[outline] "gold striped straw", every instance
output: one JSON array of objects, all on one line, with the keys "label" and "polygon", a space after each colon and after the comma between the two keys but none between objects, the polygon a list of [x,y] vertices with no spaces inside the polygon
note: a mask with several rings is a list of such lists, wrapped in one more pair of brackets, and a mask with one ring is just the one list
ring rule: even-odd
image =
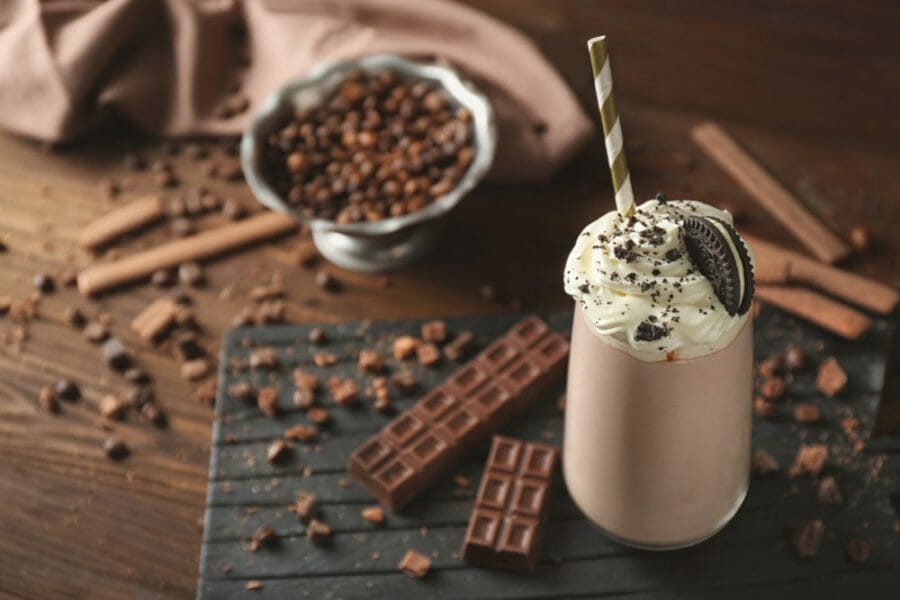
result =
[{"label": "gold striped straw", "polygon": [[634,215],[634,196],[624,151],[621,125],[614,99],[611,69],[606,43],[606,36],[599,36],[588,40],[588,48],[593,70],[595,88],[604,132],[606,149],[613,182],[617,210],[624,218]]}]

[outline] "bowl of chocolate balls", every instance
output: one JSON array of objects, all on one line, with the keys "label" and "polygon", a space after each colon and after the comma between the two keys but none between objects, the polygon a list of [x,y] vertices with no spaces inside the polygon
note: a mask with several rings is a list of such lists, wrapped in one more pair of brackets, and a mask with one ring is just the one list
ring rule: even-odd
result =
[{"label": "bowl of chocolate balls", "polygon": [[402,268],[433,249],[447,214],[484,177],[493,162],[497,133],[492,110],[488,99],[448,66],[420,63],[391,55],[375,55],[321,66],[302,78],[287,84],[261,104],[241,142],[241,160],[246,180],[257,198],[269,208],[290,214],[310,228],[316,246],[324,257],[341,267],[368,273]]}]

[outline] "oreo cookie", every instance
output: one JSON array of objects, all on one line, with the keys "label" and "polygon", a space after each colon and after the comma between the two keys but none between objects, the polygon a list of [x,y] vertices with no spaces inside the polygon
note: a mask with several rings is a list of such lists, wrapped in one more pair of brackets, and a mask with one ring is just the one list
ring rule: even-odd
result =
[{"label": "oreo cookie", "polygon": [[742,315],[749,310],[754,292],[754,284],[753,269],[748,251],[743,241],[734,228],[723,220],[713,217],[691,217],[684,219],[682,230],[683,240],[691,261],[695,266],[711,283],[716,294],[730,316]]}]

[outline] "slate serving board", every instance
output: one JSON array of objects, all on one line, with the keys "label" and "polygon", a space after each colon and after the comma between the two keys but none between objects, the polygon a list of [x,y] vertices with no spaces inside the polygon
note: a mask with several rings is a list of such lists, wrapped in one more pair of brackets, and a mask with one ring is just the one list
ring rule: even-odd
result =
[{"label": "slate serving board", "polygon": [[[453,473],[469,477],[472,486],[460,488],[448,476],[377,528],[361,518],[359,510],[374,503],[362,488],[350,480],[345,468],[349,453],[390,419],[374,412],[367,397],[359,411],[332,407],[333,424],[314,446],[298,445],[289,460],[274,466],[265,461],[266,447],[288,427],[306,420],[291,404],[291,372],[296,366],[319,371],[327,383],[328,376],[355,377],[363,390],[370,377],[359,372],[355,360],[360,349],[378,347],[389,357],[390,341],[402,332],[417,336],[422,320],[380,321],[321,326],[330,341],[321,348],[340,357],[336,366],[316,370],[310,359],[319,349],[306,341],[312,325],[241,329],[228,332],[223,341],[197,598],[259,597],[290,598],[461,598],[465,599],[626,597],[631,598],[897,598],[900,591],[900,546],[895,528],[900,501],[900,439],[872,440],[860,454],[838,425],[844,416],[858,417],[863,438],[873,427],[893,325],[879,319],[864,340],[852,344],[767,307],[755,321],[756,358],[764,357],[794,340],[811,351],[811,366],[790,379],[782,419],[754,420],[753,447],[767,449],[782,464],[782,473],[753,479],[748,497],[735,519],[719,534],[695,548],[663,553],[636,551],[609,541],[580,515],[562,485],[558,486],[537,572],[526,576],[473,568],[460,561],[459,550],[488,446],[473,452]],[[825,472],[836,476],[845,501],[842,506],[824,506],[816,501],[816,483],[810,478],[789,479],[786,473],[802,440],[828,443],[832,454]],[[503,434],[560,445],[563,419],[557,405],[563,383],[505,428]],[[334,533],[331,548],[315,547],[306,539],[302,523],[286,508],[300,490],[314,492]],[[273,419],[225,393],[229,385],[242,380],[280,386],[281,417]],[[450,332],[471,331],[482,348],[524,316],[509,314],[446,318]],[[802,560],[791,554],[788,531],[796,519],[823,518],[827,533],[818,557]],[[833,354],[849,373],[849,387],[836,399],[827,398],[814,388],[817,362]],[[246,363],[250,351],[263,345],[277,348],[281,367],[271,372],[232,371],[233,364]],[[414,580],[397,570],[399,560],[409,547],[433,557],[433,570],[426,579]],[[438,368],[410,367],[426,390],[445,379],[457,366],[445,360]],[[799,426],[790,418],[792,406],[801,401],[813,402],[823,411],[821,423]],[[854,564],[846,557],[846,541],[863,536],[873,545],[872,557],[863,565]],[[252,553],[246,549],[253,533],[261,524],[273,527],[280,537],[277,543]],[[557,330],[568,334],[570,311],[539,312]],[[422,393],[401,395],[391,391],[398,410],[410,406]],[[249,592],[246,584],[255,580],[263,587]],[[401,363],[388,359],[389,370],[396,371]]]}]

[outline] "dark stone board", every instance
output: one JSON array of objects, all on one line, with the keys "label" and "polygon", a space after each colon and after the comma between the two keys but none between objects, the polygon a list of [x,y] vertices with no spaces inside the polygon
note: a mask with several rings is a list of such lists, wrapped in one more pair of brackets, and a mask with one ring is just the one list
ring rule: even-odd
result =
[{"label": "dark stone board", "polygon": [[[360,348],[377,348],[390,358],[390,343],[397,334],[418,335],[422,320],[376,321],[320,325],[329,341],[319,348],[306,341],[312,325],[241,329],[229,332],[223,340],[198,593],[198,598],[262,597],[281,598],[457,598],[466,599],[626,597],[630,599],[669,598],[896,598],[900,592],[900,551],[897,510],[900,506],[900,437],[868,439],[876,417],[893,325],[880,318],[862,341],[848,342],[766,307],[755,322],[755,350],[758,360],[782,349],[787,342],[796,342],[810,351],[810,366],[790,376],[779,419],[754,419],[753,447],[766,449],[782,464],[782,472],[765,477],[754,476],[746,502],[732,522],[714,538],[687,550],[658,553],[633,550],[609,540],[582,517],[562,486],[558,485],[537,571],[527,576],[470,567],[460,560],[460,547],[488,447],[475,449],[452,473],[470,478],[471,486],[461,487],[448,475],[379,527],[362,519],[360,509],[376,503],[345,472],[349,454],[390,419],[373,411],[367,395],[356,411],[329,405],[326,391],[318,402],[330,408],[334,421],[313,445],[297,444],[288,459],[273,466],[264,460],[268,444],[291,425],[305,422],[304,414],[291,405],[294,367],[318,371],[325,384],[330,376],[353,377],[364,391],[372,377],[360,372],[355,361]],[[802,442],[828,444],[831,454],[823,475],[835,475],[844,498],[840,506],[824,506],[816,500],[816,482],[809,477],[789,478],[786,472]],[[556,405],[564,384],[558,386],[503,429],[503,434],[560,445],[563,417]],[[300,490],[314,492],[334,533],[330,547],[313,546],[304,535],[304,526],[287,508]],[[472,331],[481,349],[524,315],[506,314],[445,318],[450,332]],[[272,384],[280,388],[281,415],[273,419],[225,392],[233,382],[249,380],[258,386]],[[812,559],[797,559],[791,552],[789,531],[793,523],[821,517],[827,529],[820,553]],[[847,390],[830,399],[815,388],[817,364],[826,356],[835,356],[850,375]],[[387,358],[388,372],[411,369],[425,391],[439,383],[457,367],[446,360],[433,369]],[[416,581],[396,569],[401,557],[411,547],[432,557],[432,573]],[[236,370],[256,347],[276,347],[281,364],[272,371]],[[819,407],[823,416],[818,424],[799,425],[791,418],[793,405],[810,401]],[[862,565],[849,561],[845,544],[858,536],[872,544],[872,557]],[[279,541],[254,552],[246,550],[253,532],[262,524],[275,528]],[[539,313],[556,329],[568,336],[570,311],[544,311]],[[337,355],[337,365],[319,369],[312,365],[312,355],[320,349]],[[862,448],[843,431],[840,422],[849,416],[858,419]],[[392,388],[391,395],[398,410],[410,406],[422,393],[399,394]],[[260,581],[262,589],[246,591],[248,581]]]}]

